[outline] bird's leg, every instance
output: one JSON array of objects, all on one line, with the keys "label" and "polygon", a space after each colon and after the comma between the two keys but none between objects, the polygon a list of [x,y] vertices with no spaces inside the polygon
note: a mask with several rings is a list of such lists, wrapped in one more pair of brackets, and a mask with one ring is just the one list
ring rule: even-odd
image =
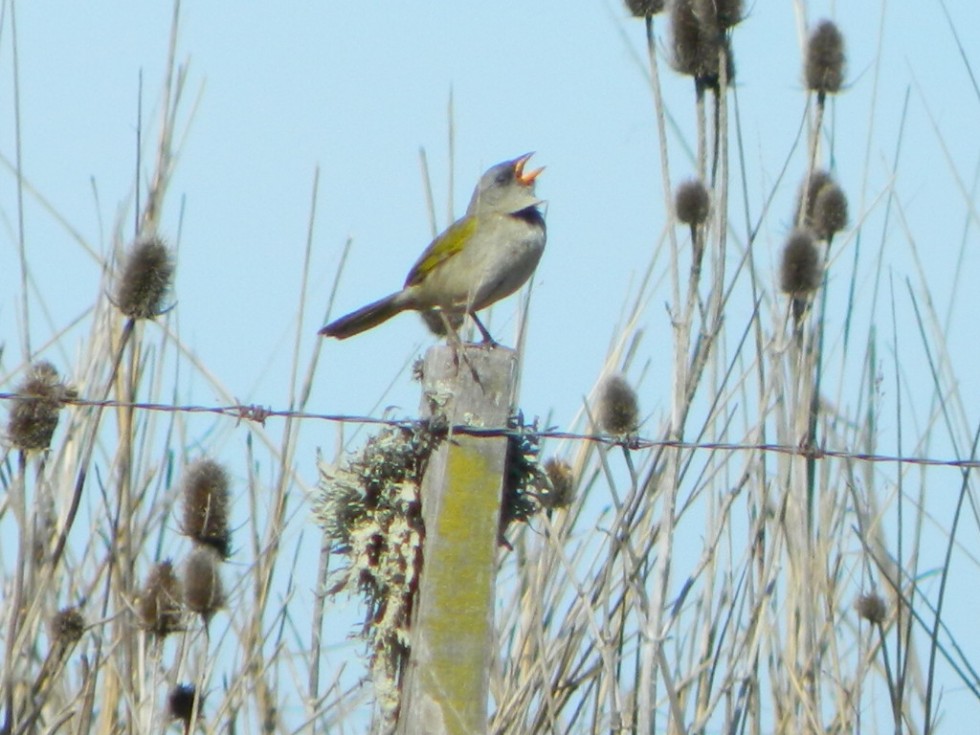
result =
[{"label": "bird's leg", "polygon": [[470,312],[470,315],[481,334],[483,339],[483,344],[492,349],[500,346],[498,342],[492,338],[489,332],[474,312]]},{"label": "bird's leg", "polygon": [[[439,308],[438,312],[446,329],[447,340],[453,348],[453,357],[454,367],[458,370],[460,366],[460,355],[462,351],[463,361],[469,369],[475,383],[482,386],[478,373],[466,354],[462,340],[456,328],[443,310]],[[481,324],[480,326],[481,330],[485,331]]]},{"label": "bird's leg", "polygon": [[458,369],[459,365],[459,356],[462,345],[462,341],[456,329],[443,309],[439,308],[436,310],[444,326],[447,341],[453,350],[453,359],[454,367]]}]

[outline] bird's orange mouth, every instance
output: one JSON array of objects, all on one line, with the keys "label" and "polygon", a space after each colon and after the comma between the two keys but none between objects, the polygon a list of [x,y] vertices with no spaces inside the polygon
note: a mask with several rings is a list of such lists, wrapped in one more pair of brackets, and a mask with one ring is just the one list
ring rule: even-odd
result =
[{"label": "bird's orange mouth", "polygon": [[518,159],[515,166],[515,173],[517,180],[521,185],[528,186],[532,185],[537,177],[544,171],[544,167],[539,168],[525,173],[525,166],[528,161],[534,154],[528,153]]}]

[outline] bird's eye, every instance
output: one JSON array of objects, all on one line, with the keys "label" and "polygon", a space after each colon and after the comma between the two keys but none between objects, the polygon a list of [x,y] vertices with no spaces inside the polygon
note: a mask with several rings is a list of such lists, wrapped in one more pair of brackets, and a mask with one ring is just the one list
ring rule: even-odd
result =
[{"label": "bird's eye", "polygon": [[497,174],[495,178],[495,183],[499,185],[503,185],[508,183],[512,180],[513,176],[512,170],[508,169],[504,169]]}]

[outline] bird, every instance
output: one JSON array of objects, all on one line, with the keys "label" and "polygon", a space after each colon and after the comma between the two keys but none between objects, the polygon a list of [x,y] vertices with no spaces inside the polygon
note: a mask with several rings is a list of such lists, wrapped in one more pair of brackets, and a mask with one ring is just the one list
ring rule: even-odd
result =
[{"label": "bird", "polygon": [[480,178],[464,215],[434,239],[411,268],[401,289],[333,321],[319,330],[320,335],[343,340],[373,328],[404,311],[438,311],[449,333],[454,333],[449,321],[467,315],[473,319],[485,343],[492,346],[497,344],[477,316],[477,312],[514,293],[530,278],[540,261],[546,242],[546,225],[539,207],[545,202],[535,194],[535,182],[544,169],[524,170],[533,152],[492,166]]}]

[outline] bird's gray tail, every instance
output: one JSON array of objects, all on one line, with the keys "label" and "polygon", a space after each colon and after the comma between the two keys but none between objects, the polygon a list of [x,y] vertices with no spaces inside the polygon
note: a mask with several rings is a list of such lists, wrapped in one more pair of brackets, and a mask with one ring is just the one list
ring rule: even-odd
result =
[{"label": "bird's gray tail", "polygon": [[342,339],[350,337],[372,328],[384,322],[407,308],[400,298],[400,292],[396,292],[335,320],[331,322],[319,330],[320,335]]}]

